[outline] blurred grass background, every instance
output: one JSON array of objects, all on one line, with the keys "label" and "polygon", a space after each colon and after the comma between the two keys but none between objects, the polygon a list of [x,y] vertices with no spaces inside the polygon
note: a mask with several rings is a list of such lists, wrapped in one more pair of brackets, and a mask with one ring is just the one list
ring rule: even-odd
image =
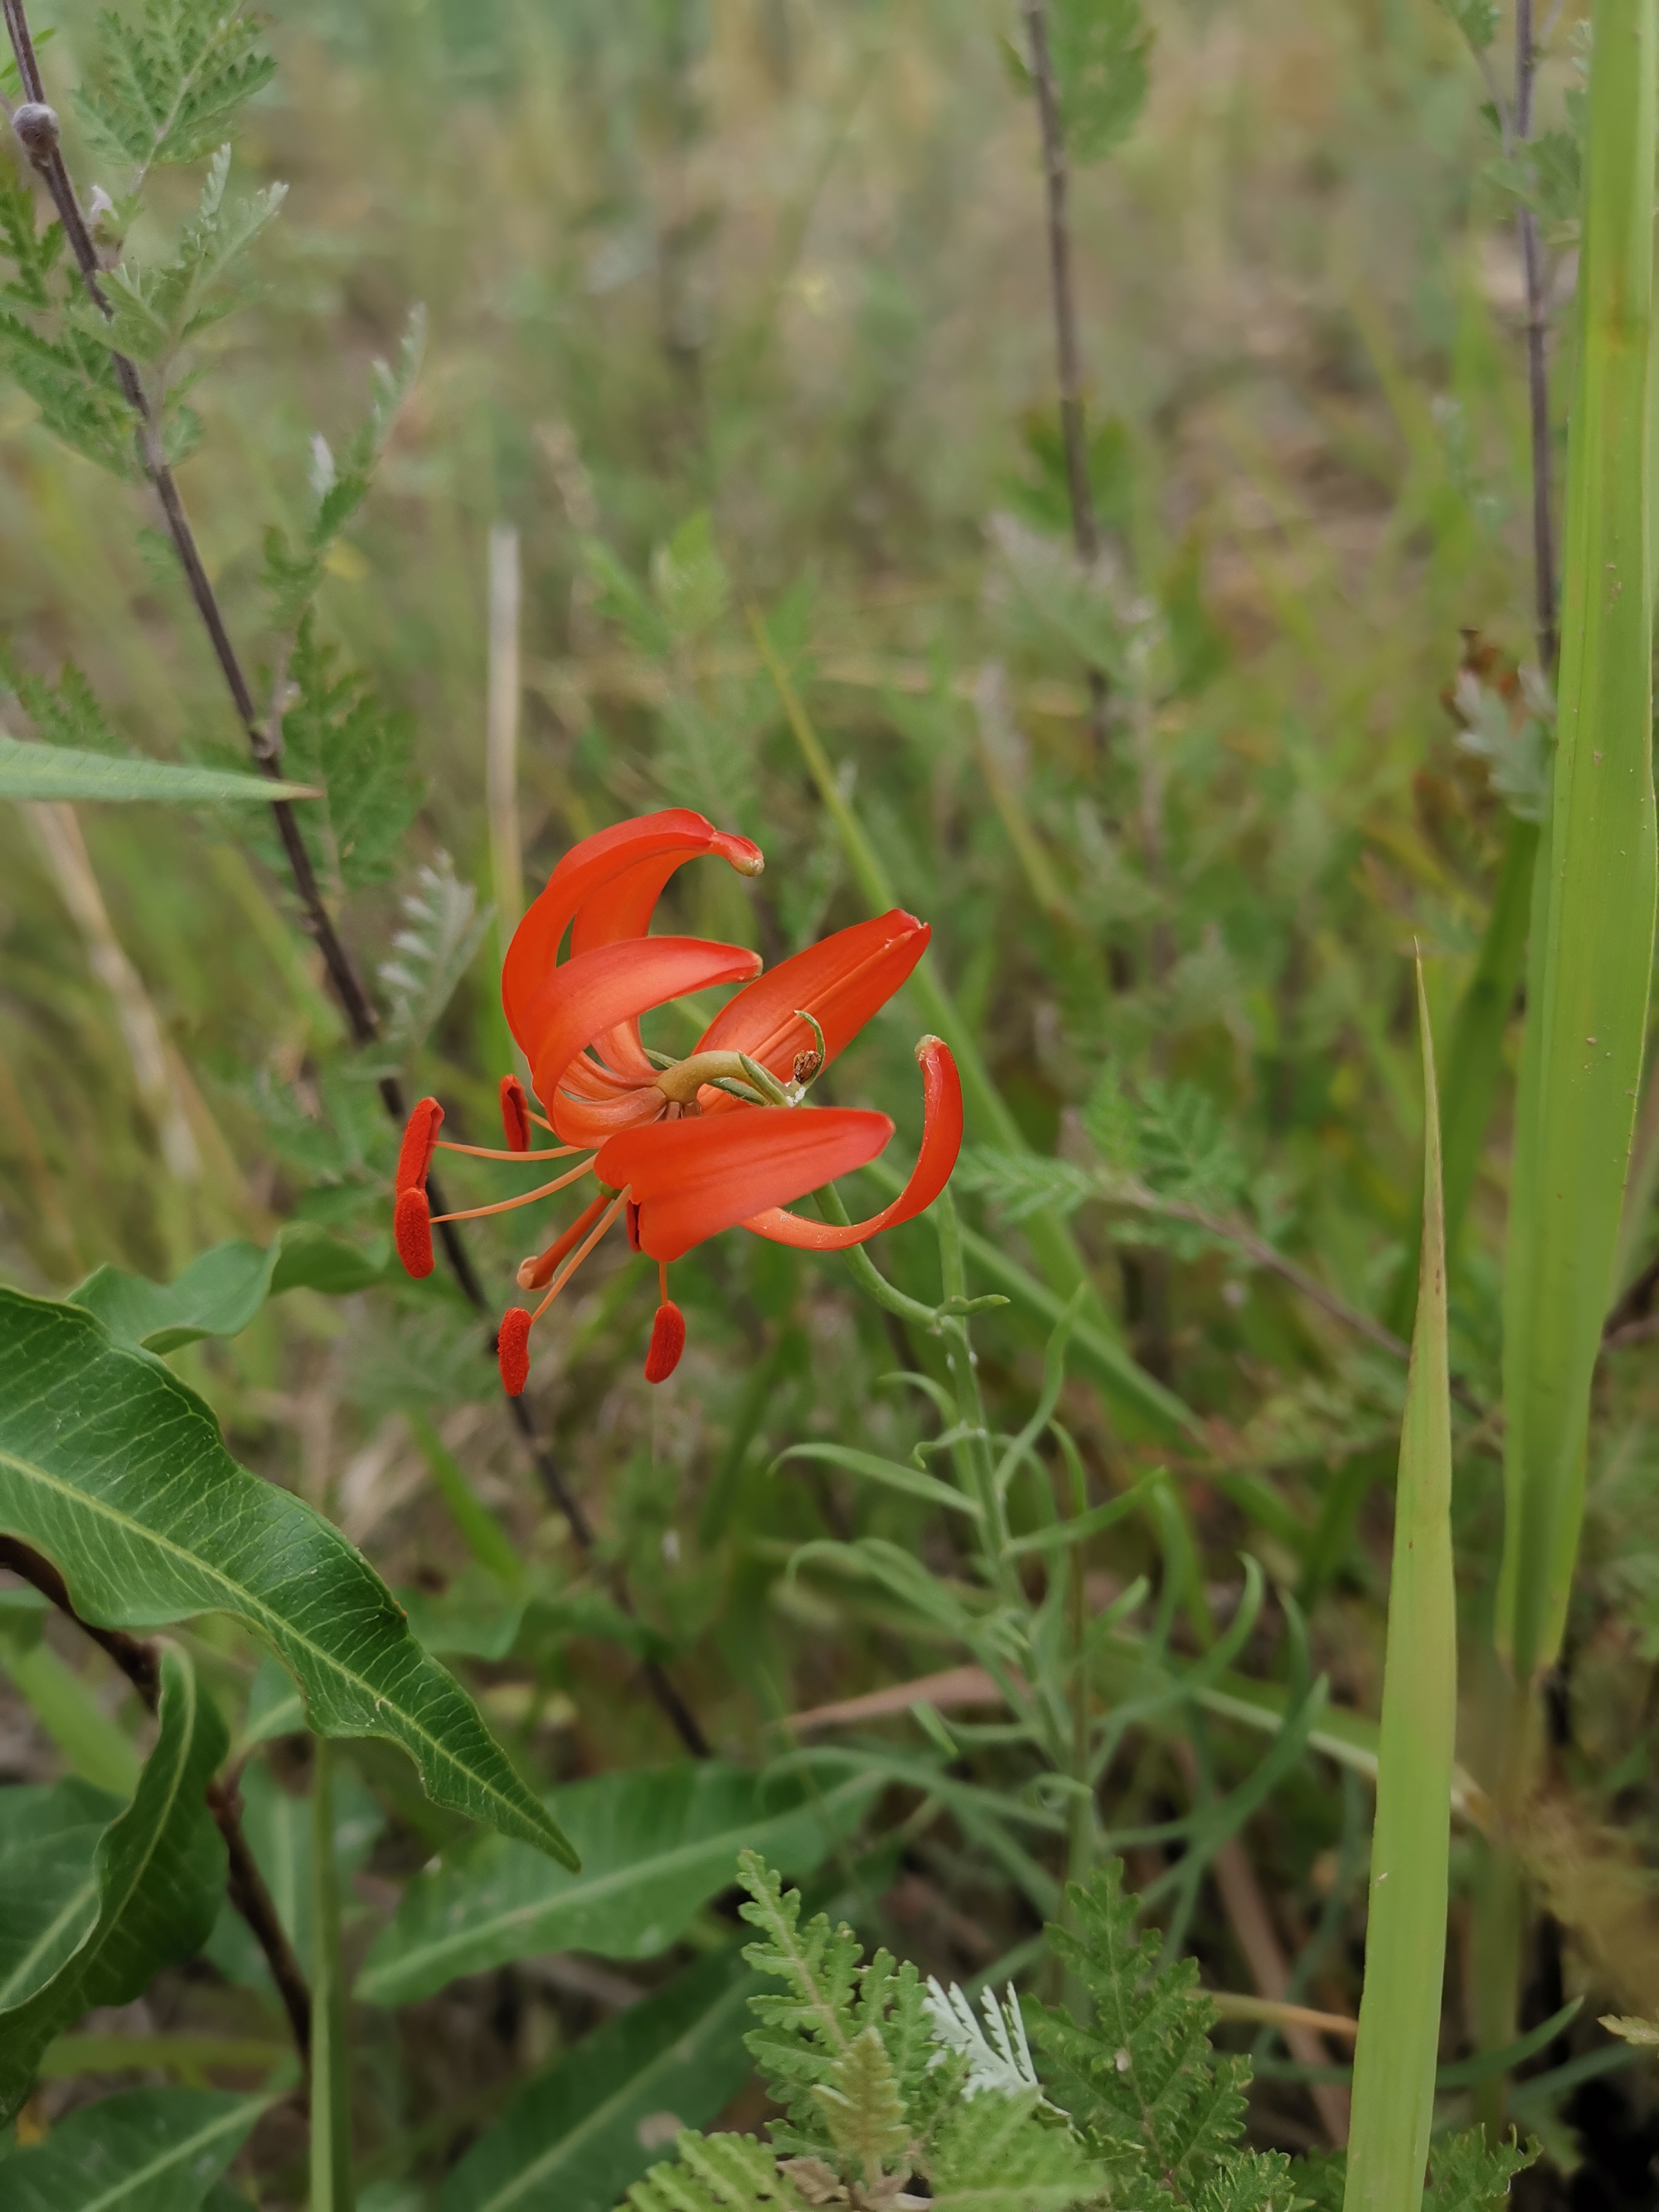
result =
[{"label": "blurred grass background", "polygon": [[[1490,672],[1531,655],[1521,284],[1468,56],[1430,0],[1170,0],[1156,11],[1149,107],[1133,137],[1073,181],[1097,491],[1112,572],[1083,603],[1068,583],[1035,121],[1000,42],[1016,19],[934,0],[284,0],[240,160],[292,194],[262,250],[266,289],[227,329],[181,481],[234,629],[252,654],[263,531],[298,514],[314,434],[337,441],[413,304],[424,303],[428,356],[365,522],[333,558],[324,629],[409,717],[427,791],[413,848],[383,891],[354,900],[345,933],[372,969],[416,861],[440,852],[491,895],[484,805],[487,538],[502,523],[523,545],[522,828],[531,890],[580,835],[623,813],[689,804],[763,844],[761,884],[687,871],[669,901],[684,926],[759,944],[770,959],[863,909],[783,721],[741,606],[770,609],[844,787],[1032,1146],[1076,1152],[1079,1108],[1109,1064],[1212,1101],[1273,1238],[1355,1307],[1391,1311],[1420,1187],[1420,1111],[1410,950],[1443,1038],[1473,965],[1508,816],[1447,699],[1462,663]],[[341,1033],[258,840],[155,811],[82,818],[115,934],[160,1017],[167,1100],[141,1094],[106,985],[20,812],[0,814],[0,1266],[11,1280],[59,1291],[110,1260],[166,1277],[215,1238],[264,1233],[296,1206],[382,1233],[393,1133],[336,1053]],[[943,1664],[839,1586],[784,1579],[790,1547],[824,1531],[913,1539],[902,1505],[770,1455],[808,1433],[907,1449],[912,1412],[874,1380],[927,1353],[895,1343],[835,1267],[727,1238],[675,1271],[692,1327],[671,1388],[637,1379],[653,1285],[620,1253],[602,1256],[539,1344],[532,1385],[562,1455],[724,1749],[750,1753],[793,1711]],[[1091,1472],[1108,1488],[1162,1460],[1176,1474],[1198,1547],[1194,1611],[1225,1610],[1249,1550],[1309,1607],[1337,1703],[1376,1712],[1399,1372],[1281,1282],[1217,1249],[1151,1254],[1085,1212],[1077,1229],[1109,1310],[1200,1419],[1194,1436],[1157,1449],[1126,1435],[1086,1383],[1067,1392]],[[441,1281],[325,1305],[296,1293],[233,1345],[191,1348],[238,1449],[325,1505],[405,1586],[442,1598],[458,1547],[419,1425],[428,1415],[527,1556],[566,1557],[514,1444],[470,1316]],[[1553,1913],[1533,2017],[1555,1987],[1652,2010],[1659,1958],[1635,1863],[1655,1807],[1646,1740],[1659,1650],[1653,1375],[1639,1334],[1607,1365],[1551,1815],[1536,1850]],[[0,627],[30,666],[91,679],[118,729],[163,755],[231,735],[213,667],[141,502],[65,455],[15,394],[0,400]],[[478,1665],[487,1706],[549,1775],[674,1748],[613,1644],[566,1638],[528,1667]],[[1310,1777],[1288,1786],[1249,1832],[1293,1955],[1328,1912],[1324,2002],[1350,2008],[1359,1957],[1342,1803]],[[1480,1402],[1496,1397],[1507,1085],[1451,1281],[1457,1370]],[[507,1064],[489,951],[410,1075],[489,1143],[495,1074]],[[1490,1612],[1499,1460],[1491,1421],[1464,1422],[1456,1480],[1462,1599],[1472,1622]],[[836,1100],[887,1105],[913,1141],[918,1103],[902,997],[832,1078]],[[983,1328],[988,1388],[1012,1405],[1031,1383],[1042,1340],[1015,1316]],[[1083,711],[1091,638],[1106,638],[1117,669],[1106,757],[1094,757]],[[543,1990],[499,2030],[532,2064],[571,2020]],[[1192,1939],[1223,1985],[1243,1988],[1237,1925],[1212,1901]],[[1179,1764],[1151,1744],[1122,1802],[1179,1802]],[[967,1851],[934,1872],[949,1899],[996,1919]],[[74,67],[82,11],[42,7],[60,82]],[[1116,1588],[1158,1555],[1144,1535],[1113,1540],[1099,1571]],[[888,1239],[890,1273],[922,1286],[925,1231]],[[478,1225],[493,1296],[522,1246]],[[1306,2107],[1265,2085],[1273,2139],[1294,2140]],[[195,1140],[169,1167],[161,1122],[181,1112]],[[1633,1208],[1625,1271],[1651,1250],[1644,1205]]]}]

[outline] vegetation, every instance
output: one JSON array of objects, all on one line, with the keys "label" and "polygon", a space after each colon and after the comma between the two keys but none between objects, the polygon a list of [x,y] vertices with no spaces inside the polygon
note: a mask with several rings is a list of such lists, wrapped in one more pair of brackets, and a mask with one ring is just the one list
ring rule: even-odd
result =
[{"label": "vegetation", "polygon": [[1645,1072],[1655,922],[1650,389],[1656,33],[1641,0],[1559,8],[1054,0],[964,16],[920,4],[425,5],[10,0],[0,189],[0,2197],[32,2208],[725,2212],[806,2206],[1310,2212],[1646,2203],[1659,1965],[1650,1898],[1659,1093]]}]

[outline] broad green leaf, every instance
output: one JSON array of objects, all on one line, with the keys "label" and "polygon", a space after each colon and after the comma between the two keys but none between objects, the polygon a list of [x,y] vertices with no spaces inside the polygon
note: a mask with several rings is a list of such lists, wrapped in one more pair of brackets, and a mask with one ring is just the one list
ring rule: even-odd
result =
[{"label": "broad green leaf", "polygon": [[811,1771],[769,1775],[708,1760],[663,1770],[609,1773],[572,1786],[561,1794],[560,1808],[584,1862],[580,1875],[567,1875],[520,1847],[487,1838],[459,1863],[422,1874],[410,1886],[396,1917],[372,1948],[356,1990],[360,1999],[392,2005],[429,1994],[455,1978],[539,1952],[573,1947],[615,1959],[653,1956],[678,1938],[703,1903],[734,1882],[738,1850],[751,1846],[788,1870],[810,1871],[849,1832],[880,1782],[865,1774],[817,1788]]},{"label": "broad green leaf", "polygon": [[204,2090],[147,2088],[122,2093],[76,2110],[55,2125],[46,2143],[20,2153],[3,2166],[6,2212],[198,2212],[270,2101],[269,2098]]},{"label": "broad green leaf", "polygon": [[148,1629],[210,1611],[225,1611],[260,1632],[301,1684],[311,1727],[328,1735],[379,1735],[402,1745],[414,1759],[432,1799],[574,1864],[560,1826],[518,1775],[459,1684],[418,1646],[391,1595],[360,1554],[310,1506],[242,1469],[226,1450],[210,1409],[154,1356],[113,1345],[99,1321],[82,1310],[0,1290],[0,1367],[29,1380],[0,1403],[0,1525],[41,1548],[60,1566],[79,1614],[100,1626]]},{"label": "broad green leaf", "polygon": [[[313,1810],[309,1799],[282,1788],[262,1761],[254,1760],[244,1771],[240,1783],[243,1832],[270,1891],[279,1917],[301,1964],[308,1966],[313,1947],[311,1899],[313,1885]],[[343,1894],[349,1895],[349,1880],[364,1865],[386,1822],[380,1805],[348,1767],[336,1766],[332,1790],[334,1861]],[[206,1956],[234,1983],[269,1989],[271,1985],[264,1954],[245,1921],[227,1899],[206,1948]]]},{"label": "broad green leaf", "polygon": [[633,2180],[646,2171],[681,2124],[697,2127],[712,2119],[748,2078],[750,2069],[743,2039],[749,2020],[746,1997],[758,1985],[736,1944],[709,1954],[592,2033],[552,2068],[525,2085],[506,2112],[450,2173],[439,2199],[438,2212],[610,2212]]},{"label": "broad green leaf", "polygon": [[94,1860],[100,1838],[122,1808],[122,1801],[78,1779],[46,1786],[16,1786],[0,1790],[0,2014],[50,1977],[79,1944],[96,1911]]},{"label": "broad green leaf", "polygon": [[347,1295],[382,1279],[383,1267],[363,1252],[310,1221],[285,1224],[266,1249],[240,1239],[215,1246],[195,1260],[167,1286],[106,1264],[69,1293],[69,1301],[95,1315],[116,1342],[163,1353],[205,1336],[233,1337],[248,1326],[267,1298],[295,1288],[308,1288],[329,1295]]},{"label": "broad green leaf", "polygon": [[163,1650],[159,1734],[131,1803],[105,1828],[93,1851],[87,1903],[63,1899],[50,1919],[36,1918],[33,1944],[14,1964],[0,2022],[0,2117],[10,2117],[27,2094],[40,2056],[61,2027],[95,2005],[126,2002],[139,1995],[159,1967],[191,1956],[206,1938],[223,1892],[225,1846],[205,1803],[205,1791],[227,1748],[226,1729],[182,1652],[169,1645]]},{"label": "broad green leaf", "polygon": [[1425,1164],[1420,1278],[1397,1480],[1363,1994],[1356,2050],[1345,2212],[1419,2212],[1432,2118],[1445,1953],[1450,1797],[1456,1710],[1457,1629],[1450,1522],[1452,1462],[1439,1110],[1431,1035],[1419,964],[1417,988],[1425,1080]]},{"label": "broad green leaf", "polygon": [[0,736],[0,799],[113,803],[151,802],[178,805],[268,805],[276,799],[302,799],[315,796],[310,787],[267,779],[263,775],[53,746]]}]

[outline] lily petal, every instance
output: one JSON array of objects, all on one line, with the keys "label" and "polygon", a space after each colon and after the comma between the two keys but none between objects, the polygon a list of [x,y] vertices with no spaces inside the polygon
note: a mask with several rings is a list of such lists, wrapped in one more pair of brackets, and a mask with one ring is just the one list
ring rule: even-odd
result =
[{"label": "lily petal", "polygon": [[858,1109],[750,1107],[736,1115],[661,1122],[611,1139],[594,1161],[594,1172],[606,1187],[628,1189],[635,1208],[639,1248],[658,1261],[672,1261],[703,1240],[866,1164],[881,1152],[894,1127],[884,1114]]},{"label": "lily petal", "polygon": [[[769,971],[731,1000],[708,1027],[696,1050],[742,1050],[784,1080],[791,1076],[796,1054],[814,1048],[813,1034],[795,1012],[801,1008],[813,1014],[823,1030],[828,1057],[834,1058],[905,981],[926,949],[931,934],[929,927],[901,908],[841,930]],[[741,1103],[711,1091],[702,1097],[704,1114],[719,1113]]]},{"label": "lily petal", "polygon": [[631,819],[583,840],[563,856],[515,931],[502,970],[503,1006],[513,1034],[527,1054],[532,1048],[526,1025],[539,988],[554,967],[567,928],[573,926],[573,951],[644,933],[663,884],[678,866],[701,854],[719,854],[743,875],[758,875],[764,858],[750,840],[716,830],[705,817],[690,810],[678,809]]},{"label": "lily petal", "polygon": [[562,1135],[558,1103],[562,1077],[585,1047],[621,1023],[683,994],[753,976],[761,964],[759,955],[745,948],[690,938],[635,938],[592,948],[558,965],[544,981],[527,1012],[535,1088]]},{"label": "lily petal", "polygon": [[924,1079],[924,1131],[916,1164],[902,1192],[876,1216],[843,1227],[791,1214],[780,1205],[743,1219],[742,1225],[763,1237],[800,1249],[837,1251],[866,1241],[883,1230],[911,1218],[930,1206],[944,1188],[956,1164],[963,1137],[963,1103],[959,1075],[949,1048],[936,1036],[922,1037],[915,1051]]}]

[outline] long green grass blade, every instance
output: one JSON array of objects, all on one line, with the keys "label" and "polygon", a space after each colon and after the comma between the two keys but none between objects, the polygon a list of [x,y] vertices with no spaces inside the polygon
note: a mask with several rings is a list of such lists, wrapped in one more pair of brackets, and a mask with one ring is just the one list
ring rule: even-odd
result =
[{"label": "long green grass blade", "polygon": [[270,780],[260,775],[216,769],[24,741],[0,735],[0,800],[120,803],[146,802],[177,805],[262,805],[318,796],[313,787]]},{"label": "long green grass blade", "polygon": [[1649,0],[1596,0],[1580,278],[1581,356],[1571,429],[1557,755],[1534,896],[1505,1290],[1505,1536],[1496,1622],[1497,1642],[1523,1683],[1552,1662],[1559,1646],[1582,1517],[1589,1392],[1613,1272],[1640,1076],[1655,936],[1656,842],[1652,766],[1651,604],[1647,519],[1647,392],[1654,202],[1655,23]]},{"label": "long green grass blade", "polygon": [[1345,2212],[1419,2212],[1431,2120],[1443,1972],[1456,1691],[1456,1625],[1450,1528],[1451,1457],[1445,1266],[1438,1109],[1432,1042],[1419,968],[1418,990],[1425,1078],[1424,1231],[1417,1315],[1401,1436],[1380,1734],[1364,1978],[1356,2051]]},{"label": "long green grass blade", "polygon": [[310,2092],[310,2212],[352,2212],[350,2078],[347,2040],[346,1991],[341,1951],[339,1887],[335,1850],[333,1796],[334,1747],[325,1738],[314,1737],[312,1799],[312,1957],[313,2036]]}]

